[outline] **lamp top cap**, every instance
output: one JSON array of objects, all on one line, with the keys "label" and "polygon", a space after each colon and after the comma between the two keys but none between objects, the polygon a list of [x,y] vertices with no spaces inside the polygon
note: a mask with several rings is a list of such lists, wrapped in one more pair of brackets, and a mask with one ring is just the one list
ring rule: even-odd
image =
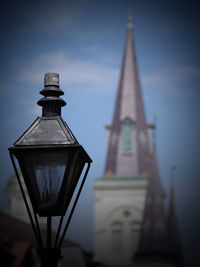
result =
[{"label": "lamp top cap", "polygon": [[48,72],[50,73],[45,73],[44,81],[44,85],[45,87],[48,86],[55,86],[59,87],[59,74],[57,73],[52,73]]}]

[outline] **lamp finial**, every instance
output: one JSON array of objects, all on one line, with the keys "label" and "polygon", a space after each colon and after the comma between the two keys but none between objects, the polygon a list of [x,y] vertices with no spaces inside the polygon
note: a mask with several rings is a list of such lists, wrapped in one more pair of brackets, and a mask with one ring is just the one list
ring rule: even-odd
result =
[{"label": "lamp finial", "polygon": [[64,95],[64,93],[59,87],[59,74],[57,73],[46,73],[44,79],[44,89],[40,91],[40,95],[41,93],[44,97],[37,102],[37,104],[43,107],[42,113],[42,117],[48,117],[61,116],[61,107],[66,105],[66,102],[58,96],[63,95]]}]

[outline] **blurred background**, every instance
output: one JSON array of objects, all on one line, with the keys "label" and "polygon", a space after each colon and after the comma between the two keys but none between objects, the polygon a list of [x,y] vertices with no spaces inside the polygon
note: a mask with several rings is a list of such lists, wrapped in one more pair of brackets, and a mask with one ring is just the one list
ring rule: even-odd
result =
[{"label": "blurred background", "polygon": [[60,74],[60,81],[61,89],[65,92],[64,99],[68,105],[62,110],[62,116],[78,139],[79,143],[83,145],[93,160],[92,168],[80,198],[69,229],[68,238],[77,243],[87,251],[93,251],[93,181],[103,175],[106,155],[106,142],[104,125],[112,121],[114,107],[125,41],[127,18],[130,13],[133,17],[133,29],[138,66],[147,120],[156,122],[156,146],[160,172],[167,199],[169,198],[169,190],[171,167],[176,165],[174,185],[175,204],[186,266],[195,266],[198,259],[199,232],[200,218],[199,213],[200,155],[199,139],[200,133],[200,122],[199,118],[200,110],[200,71],[199,50],[200,40],[199,29],[200,25],[199,8],[196,1],[163,1],[149,0],[121,1],[87,0],[63,1],[4,1],[1,7],[1,41],[0,45],[1,63],[0,96],[1,135],[0,150],[1,165],[0,172],[0,208],[3,213],[6,207],[5,198],[6,187],[13,172],[7,149],[27,128],[41,113],[41,108],[36,104],[40,97],[39,92],[43,87],[43,77],[46,72],[56,72]]}]

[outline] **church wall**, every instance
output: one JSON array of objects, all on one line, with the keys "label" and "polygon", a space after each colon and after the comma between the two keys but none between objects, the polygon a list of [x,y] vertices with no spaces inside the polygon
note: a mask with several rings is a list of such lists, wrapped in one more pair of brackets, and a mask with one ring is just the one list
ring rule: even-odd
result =
[{"label": "church wall", "polygon": [[113,181],[113,178],[112,181],[96,181],[94,185],[95,193],[94,218],[95,218],[94,239],[94,260],[106,263],[109,266],[129,266],[132,262],[132,258],[137,248],[140,232],[145,202],[147,180],[140,181],[138,178],[135,182],[125,181]]}]

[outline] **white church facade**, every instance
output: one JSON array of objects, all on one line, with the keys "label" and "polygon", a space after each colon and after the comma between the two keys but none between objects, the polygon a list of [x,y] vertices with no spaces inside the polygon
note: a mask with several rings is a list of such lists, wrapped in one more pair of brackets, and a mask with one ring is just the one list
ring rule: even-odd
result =
[{"label": "white church facade", "polygon": [[95,247],[94,256],[95,261],[104,261],[110,266],[131,266],[133,254],[136,253],[141,229],[147,189],[147,177],[139,178],[134,178],[126,180],[125,178],[114,180],[110,178],[96,180],[94,185],[95,195],[95,200],[94,204],[95,208],[94,214],[95,218],[94,241],[95,242],[94,247]]},{"label": "white church facade", "polygon": [[107,153],[105,165],[105,169],[103,177],[96,179],[93,185],[94,191],[94,261],[103,262],[107,267],[150,266],[160,266],[164,267],[183,266],[175,260],[175,250],[169,238],[168,232],[167,219],[164,208],[164,201],[165,197],[160,178],[155,147],[154,132],[155,124],[146,122],[142,93],[138,71],[133,36],[132,23],[132,19],[130,16],[127,28],[127,33],[124,53],[112,124],[106,125],[107,145]]}]

